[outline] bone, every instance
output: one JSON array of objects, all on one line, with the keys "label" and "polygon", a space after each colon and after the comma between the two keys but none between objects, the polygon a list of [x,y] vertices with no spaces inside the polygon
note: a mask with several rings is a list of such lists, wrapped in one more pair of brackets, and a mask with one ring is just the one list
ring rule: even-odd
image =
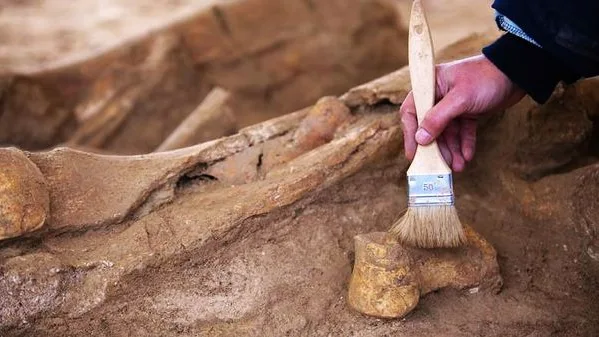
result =
[{"label": "bone", "polygon": [[422,249],[406,247],[386,238],[386,233],[378,232],[359,235],[355,237],[356,258],[349,285],[348,303],[354,310],[367,315],[384,318],[401,318],[411,312],[417,305],[420,298],[433,291],[444,288],[469,289],[473,292],[499,292],[503,282],[498,267],[495,248],[470,227],[466,225],[467,245],[456,249]]},{"label": "bone", "polygon": [[[179,178],[199,165],[207,165],[242,151],[254,144],[259,143],[292,129],[299,118],[303,117],[303,113],[298,113],[242,130],[237,135],[177,150],[143,155],[126,156],[98,154],[80,151],[65,147],[58,148],[51,151],[26,153],[28,157],[39,169],[47,181],[51,199],[51,213],[48,223],[48,230],[57,231],[69,231],[85,228],[97,228],[120,222],[148,200],[151,204],[146,206],[146,212],[172,200],[174,196],[172,192]],[[158,201],[151,196],[155,192],[165,196]],[[94,211],[89,211],[92,204]]]},{"label": "bone", "polygon": [[176,40],[169,33],[158,36],[151,46],[151,50],[145,61],[138,67],[140,72],[145,75],[143,81],[128,83],[118,90],[113,88],[105,88],[99,84],[100,90],[92,90],[92,95],[75,112],[76,116],[84,122],[71,137],[65,146],[83,146],[99,148],[109,139],[131,114],[136,103],[153,89],[167,73],[168,69],[165,60],[176,44]]},{"label": "bone", "polygon": [[[62,147],[53,151],[25,153],[46,178],[51,198],[51,216],[45,228],[48,232],[39,231],[39,245],[17,254],[26,258],[37,259],[30,254],[46,253],[52,256],[47,267],[64,270],[60,278],[71,281],[61,284],[59,296],[45,304],[39,315],[29,302],[8,315],[0,315],[0,326],[24,319],[36,319],[49,313],[74,317],[103,304],[132,273],[143,272],[149,266],[157,266],[188,255],[198,256],[227,242],[245,237],[257,229],[254,220],[284,210],[291,210],[309,201],[321,191],[334,185],[370,166],[391,160],[398,175],[404,174],[409,163],[399,155],[402,144],[401,131],[396,112],[397,106],[382,103],[373,108],[366,104],[349,109],[344,100],[326,98],[311,107],[240,130],[236,135],[177,150],[136,156],[117,156],[94,154]],[[21,262],[15,261],[12,265],[2,267],[24,279],[38,277],[32,270],[30,276],[16,266]],[[406,87],[389,87],[389,95],[405,95]],[[317,125],[318,132],[307,127],[319,121],[328,121],[331,116],[331,125]],[[27,289],[28,285],[11,285],[11,289]],[[238,167],[247,172],[240,175]]]},{"label": "bone", "polygon": [[[219,86],[231,92],[233,96],[228,104],[235,114],[240,128],[309,106],[324,94],[343,91],[405,64],[406,30],[392,30],[400,22],[379,0],[351,0],[312,6],[303,1],[285,3],[267,0],[239,1],[169,1],[147,4],[109,0],[111,5],[85,1],[75,6],[66,6],[59,0],[45,2],[13,2],[2,5],[3,42],[0,46],[0,97],[3,86],[8,94],[4,96],[0,117],[0,142],[35,151],[45,150],[67,142],[81,125],[94,133],[105,130],[107,136],[98,134],[92,141],[113,154],[139,154],[152,152],[199,104],[212,87]],[[88,124],[110,104],[128,116],[115,118],[114,124],[92,127]],[[119,103],[124,92],[142,85],[163,69],[167,72],[151,90],[144,90]],[[174,36],[174,50],[168,51],[169,41],[161,42],[163,35]],[[71,24],[66,28],[56,22],[56,15],[67,18]],[[92,135],[79,135],[81,142],[70,146],[92,145],[84,141]],[[35,21],[36,26],[22,24],[22,17]],[[365,35],[369,39],[354,39],[355,31]],[[159,57],[162,50],[167,50],[166,57]],[[248,11],[257,14],[248,17]]]},{"label": "bone", "polygon": [[318,100],[314,106],[310,107],[305,118],[299,123],[297,128],[294,133],[289,135],[286,146],[280,146],[280,144],[265,144],[264,152],[272,154],[262,159],[262,168],[267,171],[276,166],[289,161],[306,152],[325,144],[333,139],[338,128],[351,120],[351,113],[347,106],[337,98],[328,96]]},{"label": "bone", "polygon": [[[44,250],[50,251],[68,271],[64,277],[69,278],[72,273],[85,273],[78,283],[68,285],[62,290],[68,300],[61,302],[56,300],[44,306],[45,310],[79,315],[102,303],[110,290],[109,285],[118,283],[122,277],[151,264],[163,262],[179,254],[200,249],[207,242],[219,241],[245,228],[246,220],[257,217],[297,202],[311,193],[336,183],[354,174],[370,163],[391,156],[401,144],[400,127],[383,122],[389,115],[367,116],[350,126],[340,135],[317,149],[296,157],[276,168],[276,173],[239,185],[228,185],[226,173],[221,175],[211,188],[196,190],[163,207],[149,211],[142,218],[126,220],[122,225],[126,230],[102,231],[89,231],[90,225],[83,225],[91,220],[103,219],[105,226],[118,223],[112,212],[118,212],[120,218],[132,210],[131,205],[162,183],[166,176],[177,178],[183,167],[207,159],[221,158],[235,164],[236,157],[210,147],[203,153],[191,148],[145,156],[137,156],[136,160],[114,156],[98,156],[64,149],[32,158],[48,178],[53,202],[53,221],[54,231],[76,231],[81,235],[46,235],[43,239]],[[277,135],[286,134],[271,121],[265,125],[244,130],[246,143],[235,150],[244,153],[262,145],[258,140],[276,141],[276,137],[264,137],[272,132]],[[79,298],[90,295],[99,300],[93,303]],[[23,315],[23,310],[17,310],[7,321]],[[405,169],[408,162],[401,161],[398,168]],[[223,146],[223,142],[213,142],[217,148]],[[106,266],[89,271],[90,266]],[[253,146],[249,148],[248,139],[252,140]],[[0,326],[7,323],[0,318]],[[296,115],[295,126],[300,123]],[[36,277],[25,273],[23,277]],[[279,123],[290,120],[288,116]]]},{"label": "bone", "polygon": [[45,179],[38,168],[20,151],[14,148],[8,148],[0,151],[0,196],[0,240],[14,237],[37,230],[44,225],[49,215],[49,194]]},{"label": "bone", "polygon": [[192,111],[188,117],[183,120],[180,124],[154,152],[161,152],[185,147],[233,134],[237,131],[236,122],[235,118],[230,109],[224,105],[230,96],[230,93],[223,89],[218,87],[213,89],[196,109]]},{"label": "bone", "polygon": [[145,83],[142,85],[133,85],[127,88],[123,89],[120,95],[116,95],[103,107],[102,111],[98,112],[84,122],[67,142],[66,146],[76,146],[99,147],[103,145],[110,136],[118,129],[131,113],[134,104],[150,87]]},{"label": "bone", "polygon": [[[52,212],[49,216],[47,230],[55,232],[73,231],[85,228],[98,228],[121,222],[128,216],[138,217],[149,213],[154,209],[173,200],[175,187],[180,178],[190,172],[192,176],[206,174],[219,177],[221,183],[232,183],[249,182],[248,178],[237,178],[233,176],[239,166],[248,164],[239,157],[258,158],[259,154],[248,148],[258,149],[263,142],[265,170],[292,160],[298,156],[332,140],[336,130],[351,117],[348,108],[335,98],[324,98],[308,111],[303,110],[241,130],[240,134],[181,149],[144,155],[125,156],[97,154],[64,147],[45,152],[27,152],[28,159],[37,166],[47,181]],[[286,142],[285,134],[298,135],[292,147],[280,146]],[[90,205],[94,205],[94,211],[90,211]]]}]

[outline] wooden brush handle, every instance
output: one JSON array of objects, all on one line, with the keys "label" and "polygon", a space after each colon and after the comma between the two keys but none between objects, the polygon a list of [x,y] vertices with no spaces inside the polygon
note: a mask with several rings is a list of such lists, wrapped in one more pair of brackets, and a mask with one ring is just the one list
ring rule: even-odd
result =
[{"label": "wooden brush handle", "polygon": [[[435,100],[435,92],[436,84],[433,45],[427,20],[420,0],[413,0],[409,26],[409,43],[408,47],[409,59],[409,67],[412,90],[414,98],[418,122],[420,125],[429,110],[433,107]],[[415,156],[408,170],[407,175],[445,173],[451,173],[451,170],[443,158],[439,149],[436,141],[428,145],[424,146],[418,145]]]}]

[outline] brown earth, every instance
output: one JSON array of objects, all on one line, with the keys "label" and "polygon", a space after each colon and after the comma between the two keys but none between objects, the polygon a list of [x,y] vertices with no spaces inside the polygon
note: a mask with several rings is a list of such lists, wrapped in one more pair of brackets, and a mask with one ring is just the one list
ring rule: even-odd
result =
[{"label": "brown earth", "polygon": [[[387,230],[406,205],[405,170],[408,164],[401,156],[401,135],[395,112],[409,87],[405,69],[349,91],[342,98],[347,108],[329,97],[322,113],[301,111],[242,130],[239,134],[217,141],[192,165],[171,176],[152,179],[173,188],[165,203],[151,198],[163,190],[154,186],[123,202],[118,222],[99,211],[100,204],[66,205],[66,210],[79,210],[100,223],[74,217],[68,227],[57,217],[41,232],[0,243],[0,336],[391,336],[598,336],[599,328],[599,83],[595,79],[557,89],[551,101],[542,107],[526,99],[513,108],[482,121],[476,159],[455,181],[458,211],[462,220],[480,233],[496,248],[504,284],[501,293],[491,294],[448,289],[425,295],[411,315],[401,320],[382,320],[357,314],[347,306],[347,287],[353,263],[353,238],[356,234]],[[439,59],[453,59],[471,53],[492,37],[488,35],[460,42],[439,55]],[[58,158],[58,169],[70,167],[60,153],[36,153],[28,155],[45,175],[52,158]],[[145,170],[123,166],[121,180],[141,183],[156,166]],[[79,178],[102,177],[92,164]],[[313,129],[324,121],[334,127]],[[70,191],[68,184],[61,184],[61,193]],[[175,161],[163,159],[164,166]]]}]

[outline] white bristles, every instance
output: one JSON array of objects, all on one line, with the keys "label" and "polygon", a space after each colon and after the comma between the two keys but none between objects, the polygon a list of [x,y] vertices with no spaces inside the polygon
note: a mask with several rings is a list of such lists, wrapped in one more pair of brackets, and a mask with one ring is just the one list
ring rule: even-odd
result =
[{"label": "white bristles", "polygon": [[449,205],[443,206],[431,206],[409,207],[403,217],[396,222],[389,231],[389,234],[401,243],[421,248],[447,248],[460,246],[466,242],[466,238],[464,229],[459,219],[455,206]]}]

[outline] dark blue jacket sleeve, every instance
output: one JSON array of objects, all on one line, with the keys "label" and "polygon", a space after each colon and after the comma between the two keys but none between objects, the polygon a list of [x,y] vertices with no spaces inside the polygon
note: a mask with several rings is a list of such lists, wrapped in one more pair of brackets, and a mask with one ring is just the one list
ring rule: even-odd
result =
[{"label": "dark blue jacket sleeve", "polygon": [[599,75],[599,22],[596,18],[599,12],[599,0],[494,0],[493,8],[513,21],[528,35],[540,44],[541,48],[517,36],[507,33],[491,44],[483,49],[483,54],[513,81],[529,94],[536,102],[543,103],[549,98],[555,87],[560,81],[571,83],[583,78]]}]

